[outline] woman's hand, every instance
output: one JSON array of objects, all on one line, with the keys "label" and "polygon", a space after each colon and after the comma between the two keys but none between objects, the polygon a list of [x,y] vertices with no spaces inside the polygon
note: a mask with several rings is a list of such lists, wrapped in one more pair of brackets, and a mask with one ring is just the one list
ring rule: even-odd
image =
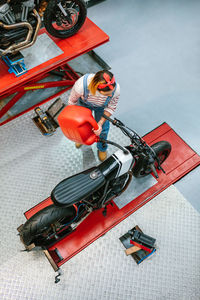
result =
[{"label": "woman's hand", "polygon": [[[106,120],[103,116],[102,116],[98,123],[97,123],[99,128],[96,130],[93,129],[93,132],[98,136],[101,134],[102,128],[103,125]],[[106,111],[105,111],[104,110],[104,114],[109,117],[112,115],[108,112]]]},{"label": "woman's hand", "polygon": [[103,123],[99,122],[97,123],[99,127],[97,128],[99,129],[95,130],[93,128],[94,135],[95,133],[98,137],[101,133],[102,129],[102,124]]}]

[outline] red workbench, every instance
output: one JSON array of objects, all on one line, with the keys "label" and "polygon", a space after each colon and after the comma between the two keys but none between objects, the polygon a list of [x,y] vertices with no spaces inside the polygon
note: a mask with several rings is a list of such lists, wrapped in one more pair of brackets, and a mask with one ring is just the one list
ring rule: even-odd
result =
[{"label": "red workbench", "polygon": [[[15,103],[19,101],[22,96],[28,91],[38,89],[49,88],[57,86],[65,86],[66,88],[41,102],[39,104],[43,103],[62,93],[71,87],[79,76],[66,64],[70,61],[79,56],[90,51],[95,48],[109,41],[109,36],[105,33],[95,24],[91,20],[87,18],[84,24],[78,33],[66,39],[61,39],[55,38],[49,35],[43,27],[40,31],[40,35],[45,32],[49,36],[63,52],[63,53],[31,69],[25,74],[17,78],[13,73],[11,75],[8,71],[8,66],[0,59],[0,100],[13,94],[17,93],[0,111],[0,119]],[[60,67],[62,71],[66,71],[66,75],[61,81],[48,82],[40,84],[37,84],[37,82],[48,76],[48,72],[59,69]],[[10,120],[20,115],[12,117]],[[0,125],[2,125],[6,122],[2,122]],[[34,106],[30,107],[32,110]]]}]

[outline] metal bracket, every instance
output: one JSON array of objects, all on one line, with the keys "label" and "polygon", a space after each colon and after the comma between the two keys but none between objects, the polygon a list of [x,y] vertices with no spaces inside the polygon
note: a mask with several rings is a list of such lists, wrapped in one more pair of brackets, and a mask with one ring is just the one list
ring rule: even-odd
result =
[{"label": "metal bracket", "polygon": [[60,282],[60,278],[59,277],[64,274],[63,273],[61,270],[62,269],[58,269],[57,273],[58,271],[58,275],[55,276],[55,283],[56,283]]}]

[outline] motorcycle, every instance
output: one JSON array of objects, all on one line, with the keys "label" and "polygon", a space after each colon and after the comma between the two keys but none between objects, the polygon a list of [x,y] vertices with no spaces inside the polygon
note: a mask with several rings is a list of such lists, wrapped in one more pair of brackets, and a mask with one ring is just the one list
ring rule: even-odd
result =
[{"label": "motorcycle", "polygon": [[[105,118],[122,131],[130,140],[130,145],[124,147],[112,141],[97,138],[96,141],[99,141],[116,146],[118,150],[104,161],[98,165],[65,179],[56,185],[51,194],[51,199],[53,204],[46,207],[35,214],[23,224],[20,233],[21,239],[28,250],[32,249],[32,245],[45,247],[51,245],[72,232],[95,210],[100,209],[106,218],[107,205],[112,205],[112,200],[120,195],[126,190],[130,183],[133,176],[137,177],[143,177],[153,173],[156,178],[158,178],[158,170],[165,172],[161,165],[166,160],[170,153],[171,149],[170,143],[166,141],[160,141],[150,146],[133,130],[129,128],[118,119],[113,119],[104,115]],[[64,109],[69,108],[70,119],[73,112],[73,106],[69,106]],[[72,123],[71,118],[66,127],[67,132],[72,132],[72,128],[68,128],[68,124]],[[79,109],[90,111],[88,108],[79,107]],[[91,128],[85,126],[84,132]],[[93,119],[93,126],[97,122]],[[91,144],[95,140],[89,139]],[[79,134],[75,133],[76,137]]]},{"label": "motorcycle", "polygon": [[0,0],[0,57],[11,54],[15,54],[21,50],[31,46],[35,43],[38,33],[43,20],[44,26],[49,33],[51,35],[58,38],[66,38],[73,35],[81,28],[85,21],[87,13],[86,3],[82,0]]}]

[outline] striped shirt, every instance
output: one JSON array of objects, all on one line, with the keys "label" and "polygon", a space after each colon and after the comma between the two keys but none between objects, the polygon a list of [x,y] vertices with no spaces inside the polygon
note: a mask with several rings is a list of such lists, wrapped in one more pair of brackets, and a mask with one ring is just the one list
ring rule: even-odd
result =
[{"label": "striped shirt", "polygon": [[[84,75],[77,80],[72,88],[69,98],[68,103],[70,105],[76,105],[80,96],[84,101],[84,94],[83,79]],[[107,98],[108,97],[101,94],[100,94],[97,90],[95,95],[92,95],[89,90],[87,101],[88,102],[97,106],[102,107],[105,102]],[[112,115],[116,108],[120,94],[120,87],[118,83],[117,82],[117,86],[115,92],[113,96],[110,100],[107,107],[106,106],[104,110],[108,112]],[[87,85],[89,85],[91,81],[95,74],[90,74],[88,77],[87,81]]]}]

